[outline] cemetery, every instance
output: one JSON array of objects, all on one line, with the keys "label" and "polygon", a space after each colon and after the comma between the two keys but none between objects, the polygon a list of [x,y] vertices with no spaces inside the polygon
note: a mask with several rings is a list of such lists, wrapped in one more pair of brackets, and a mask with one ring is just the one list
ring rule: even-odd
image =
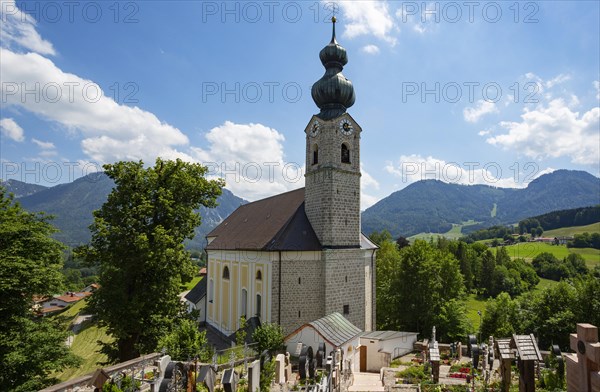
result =
[{"label": "cemetery", "polygon": [[[142,391],[156,392],[233,391],[296,391],[421,391],[425,392],[464,391],[527,392],[541,391],[600,392],[600,343],[598,339],[598,328],[589,324],[577,324],[575,333],[570,336],[572,353],[563,354],[556,345],[548,352],[539,350],[535,335],[515,335],[508,337],[489,337],[480,343],[475,335],[470,335],[467,343],[442,344],[437,341],[435,326],[430,337],[417,341],[415,336],[410,352],[403,352],[384,367],[366,372],[361,363],[361,347],[368,347],[363,342],[394,337],[406,340],[411,334],[386,331],[364,333],[347,325],[335,325],[339,320],[335,314],[306,325],[288,336],[285,348],[272,353],[266,350],[260,354],[247,344],[214,354],[211,363],[201,363],[197,358],[186,361],[172,361],[167,352],[155,353],[96,371],[88,375],[44,389],[43,392]],[[305,337],[307,344],[298,340]],[[389,357],[393,354],[383,352]]]}]

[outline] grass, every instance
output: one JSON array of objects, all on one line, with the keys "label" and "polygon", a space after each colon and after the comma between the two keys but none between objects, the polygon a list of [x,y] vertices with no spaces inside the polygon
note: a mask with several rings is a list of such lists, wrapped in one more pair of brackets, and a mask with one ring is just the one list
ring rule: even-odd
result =
[{"label": "grass", "polygon": [[596,233],[600,233],[600,222],[599,222],[588,225],[582,226],[577,226],[567,227],[545,231],[543,234],[544,237],[573,236],[575,234],[580,234],[586,232],[591,233],[589,234]]},{"label": "grass", "polygon": [[412,242],[417,239],[427,240],[428,241],[433,238],[435,240],[439,237],[444,237],[448,239],[455,240],[463,237],[462,230],[463,227],[474,225],[480,223],[473,220],[469,220],[461,223],[462,224],[452,224],[452,228],[448,232],[444,233],[425,233],[425,232],[414,235],[407,239]]},{"label": "grass", "polygon": [[467,310],[467,317],[473,327],[472,330],[477,331],[480,325],[480,318],[477,312],[481,311],[482,315],[486,306],[487,299],[479,298],[474,294],[470,294],[465,301],[466,306]]},{"label": "grass", "polygon": [[182,291],[187,291],[192,289],[202,278],[202,276],[195,276],[191,281],[184,285],[182,285]]},{"label": "grass", "polygon": [[[471,294],[466,297],[465,303],[467,310],[467,317],[473,327],[472,330],[477,331],[480,325],[480,320],[479,316],[477,312],[479,311],[484,312],[486,306],[487,300],[481,297],[477,297],[475,294]],[[559,283],[552,280],[540,278],[540,281],[536,287],[535,286],[534,292],[540,292]]]},{"label": "grass", "polygon": [[525,243],[519,243],[515,245],[507,246],[506,248],[510,256],[514,258],[518,257],[530,260],[541,253],[546,252],[553,254],[557,258],[562,259],[573,253],[580,254],[586,262],[587,266],[591,268],[600,264],[600,250],[591,248],[568,248],[565,246],[560,246],[543,243],[533,243],[527,242]]},{"label": "grass", "polygon": [[105,328],[98,328],[94,323],[82,330],[75,336],[72,346],[72,351],[83,360],[82,364],[76,368],[69,368],[56,375],[61,381],[64,381],[90,373],[101,367],[97,362],[103,362],[107,360],[106,356],[97,352],[100,347],[97,341],[108,342],[114,340],[106,332]]}]

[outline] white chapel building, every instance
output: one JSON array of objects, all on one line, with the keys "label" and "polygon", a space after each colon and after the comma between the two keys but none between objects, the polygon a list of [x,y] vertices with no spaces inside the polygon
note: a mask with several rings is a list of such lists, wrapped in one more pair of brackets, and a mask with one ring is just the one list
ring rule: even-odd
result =
[{"label": "white chapel building", "polygon": [[346,110],[355,103],[355,93],[351,82],[342,75],[343,67],[348,63],[346,50],[336,42],[335,19],[333,19],[333,32],[331,42],[320,51],[319,57],[326,70],[324,76],[312,86],[312,97],[321,112],[312,116],[304,130],[306,137],[306,154],[305,187],[241,206],[207,235],[208,244],[206,249],[208,257],[206,308],[206,322],[224,334],[229,335],[238,329],[240,316],[256,317],[262,322],[279,323],[286,335],[307,323],[337,311],[362,331],[375,331],[375,255],[377,246],[361,233],[360,204],[360,141],[362,129]]}]

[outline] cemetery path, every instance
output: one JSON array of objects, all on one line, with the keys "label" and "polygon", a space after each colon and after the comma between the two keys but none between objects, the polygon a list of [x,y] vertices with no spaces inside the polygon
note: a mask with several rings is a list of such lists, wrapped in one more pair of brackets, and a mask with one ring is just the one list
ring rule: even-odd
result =
[{"label": "cemetery path", "polygon": [[379,373],[353,373],[354,382],[348,389],[349,392],[361,392],[365,391],[372,392],[384,391],[385,390],[382,384]]}]

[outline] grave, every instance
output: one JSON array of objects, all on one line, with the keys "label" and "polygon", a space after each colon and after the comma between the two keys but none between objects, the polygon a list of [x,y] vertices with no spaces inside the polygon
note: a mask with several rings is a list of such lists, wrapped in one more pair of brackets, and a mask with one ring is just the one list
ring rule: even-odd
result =
[{"label": "grave", "polygon": [[207,388],[209,392],[213,392],[214,390],[215,382],[217,375],[212,366],[208,365],[201,365],[196,380],[196,384],[203,384]]},{"label": "grave", "polygon": [[515,356],[510,346],[511,339],[495,339],[495,347],[496,355],[499,359],[500,363],[500,369],[499,369],[501,380],[501,388],[502,392],[508,392],[510,388],[511,380],[511,369],[512,363],[515,359]]},{"label": "grave", "polygon": [[223,386],[225,392],[235,392],[237,389],[237,384],[239,380],[239,377],[236,371],[232,368],[228,369],[226,369],[223,373],[222,379],[221,382]]},{"label": "grave", "polygon": [[519,392],[535,392],[535,361],[542,361],[542,357],[533,334],[529,335],[513,335],[510,347],[517,349],[518,357],[519,383]]},{"label": "grave", "polygon": [[256,392],[260,391],[260,360],[255,360],[249,364],[248,369],[248,392]]},{"label": "grave", "polygon": [[285,375],[285,356],[282,354],[278,354],[275,359],[275,383],[278,384],[282,384],[286,382],[287,381]]},{"label": "grave", "polygon": [[566,354],[567,370],[567,392],[592,392],[600,391],[600,343],[598,340],[598,328],[590,324],[582,324],[577,324],[577,334],[570,334],[570,348],[576,353]]}]

